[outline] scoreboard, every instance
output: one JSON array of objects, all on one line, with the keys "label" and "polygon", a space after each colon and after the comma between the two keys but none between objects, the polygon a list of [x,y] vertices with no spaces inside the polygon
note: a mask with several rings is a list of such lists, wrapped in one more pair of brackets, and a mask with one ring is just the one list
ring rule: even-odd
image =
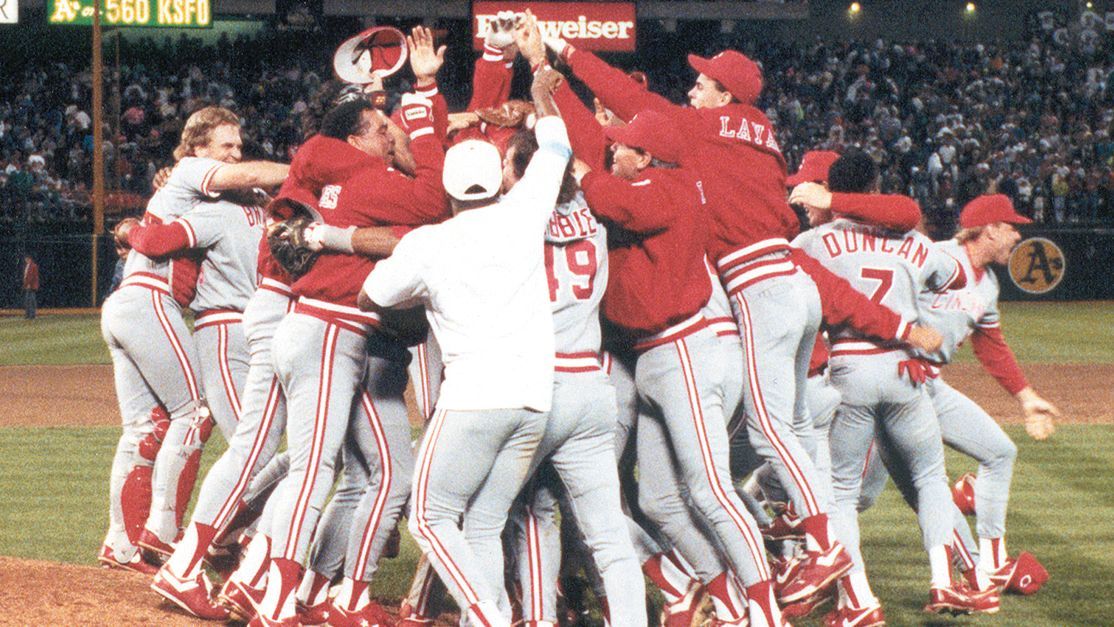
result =
[{"label": "scoreboard", "polygon": [[[101,0],[100,15],[101,24],[105,26],[132,26],[186,28],[208,28],[212,26],[211,0]],[[48,23],[59,25],[93,25],[94,0],[46,0],[47,16]]]}]

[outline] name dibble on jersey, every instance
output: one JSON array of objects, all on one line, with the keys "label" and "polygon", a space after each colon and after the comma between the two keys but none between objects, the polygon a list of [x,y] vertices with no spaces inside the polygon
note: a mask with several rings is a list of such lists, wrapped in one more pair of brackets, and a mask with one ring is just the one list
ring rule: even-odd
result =
[{"label": "name dibble on jersey", "polygon": [[915,241],[912,237],[907,236],[902,239],[900,245],[895,246],[896,240],[866,232],[854,230],[840,230],[842,231],[825,233],[821,238],[826,251],[832,259],[846,254],[882,252],[904,259],[919,268],[923,268],[928,258],[929,250],[923,243]]},{"label": "name dibble on jersey", "polygon": [[568,214],[564,214],[555,209],[551,214],[546,235],[546,241],[556,243],[585,239],[595,235],[598,231],[598,223],[588,207],[583,206],[569,212]]}]

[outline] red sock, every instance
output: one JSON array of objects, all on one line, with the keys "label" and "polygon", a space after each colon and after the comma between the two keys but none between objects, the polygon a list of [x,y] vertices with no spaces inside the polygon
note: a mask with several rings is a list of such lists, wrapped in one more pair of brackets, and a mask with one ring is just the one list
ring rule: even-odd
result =
[{"label": "red sock", "polygon": [[[829,536],[829,527],[828,516],[825,514],[818,514],[803,519],[801,523],[801,527],[807,538],[812,540],[815,544],[819,551],[827,551],[831,546],[831,542]],[[812,550],[811,545],[808,549]]]}]

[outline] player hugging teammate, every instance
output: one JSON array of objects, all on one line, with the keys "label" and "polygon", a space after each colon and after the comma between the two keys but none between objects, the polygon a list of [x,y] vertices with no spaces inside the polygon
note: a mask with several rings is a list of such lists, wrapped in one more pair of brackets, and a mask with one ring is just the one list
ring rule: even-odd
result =
[{"label": "player hugging teammate", "polygon": [[[939,369],[969,336],[982,363],[1020,401],[1032,437],[1049,437],[1056,409],[1029,387],[1001,335],[991,263],[1004,261],[1024,220],[1002,196],[981,197],[964,209],[956,241],[935,243],[915,231],[921,209],[908,197],[879,195],[874,163],[862,153],[810,153],[790,182],[773,127],[757,105],[763,84],[760,66],[735,50],[688,60],[697,74],[687,107],[671,103],[635,79],[559,39],[544,39],[532,14],[502,12],[487,35],[467,111],[449,114],[435,82],[446,51],[419,25],[399,43],[416,81],[393,115],[381,109],[383,72],[341,91],[289,165],[240,161],[239,120],[225,108],[203,108],[187,121],[174,168],[139,221],[123,222],[116,239],[131,250],[123,286],[105,305],[102,327],[113,357],[124,431],[113,466],[110,529],[98,558],[106,565],[153,575],[152,589],[196,617],[264,625],[432,625],[451,597],[468,625],[577,624],[587,609],[569,574],[584,570],[607,624],[647,625],[645,575],[665,599],[655,624],[781,626],[834,600],[826,625],[883,625],[861,555],[857,519],[891,475],[917,513],[932,575],[927,612],[997,612],[1001,590],[1033,594],[1049,576],[1032,555],[1005,553],[1005,508],[1016,448],[988,415],[939,378]],[[425,555],[397,617],[376,603],[371,584],[381,558],[396,555],[401,517]],[[189,524],[183,521],[202,449],[215,423],[230,445],[204,480]],[[943,462],[944,443],[977,458],[980,474],[949,491]],[[514,60],[521,54],[533,74],[529,101],[510,100]],[[415,452],[403,392],[410,378],[425,431]],[[606,115],[592,115],[551,63],[584,82]],[[788,201],[807,208],[812,229],[802,234]],[[355,45],[371,44],[395,31],[372,28]],[[342,45],[337,72],[353,73]],[[977,514],[977,543],[962,513]],[[196,312],[192,336],[180,308]]]}]

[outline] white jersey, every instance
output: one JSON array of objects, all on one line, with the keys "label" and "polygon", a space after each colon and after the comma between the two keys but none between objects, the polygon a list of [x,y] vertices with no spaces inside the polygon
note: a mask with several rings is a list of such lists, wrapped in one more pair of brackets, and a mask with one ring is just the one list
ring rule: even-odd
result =
[{"label": "white jersey", "polygon": [[574,199],[553,209],[545,239],[545,259],[550,299],[552,306],[558,369],[598,366],[598,355],[601,343],[599,309],[608,281],[607,235],[605,227],[598,222],[588,207],[581,192]]},{"label": "white jersey", "polygon": [[[218,195],[208,188],[213,175],[223,162],[211,159],[195,157],[185,157],[176,164],[164,186],[156,191],[148,203],[143,223],[155,222],[166,224],[171,222],[200,204],[215,199]],[[157,276],[169,282],[172,268],[172,260],[167,258],[151,259],[132,249],[127,259],[124,271],[125,277],[137,272]]]},{"label": "white jersey", "polygon": [[187,231],[190,249],[205,249],[205,255],[200,267],[196,294],[190,306],[193,311],[224,310],[243,311],[258,285],[257,261],[260,242],[264,232],[265,216],[261,207],[238,204],[230,200],[222,199],[199,204],[175,221]]},{"label": "white jersey", "polygon": [[[959,262],[918,231],[899,233],[845,219],[839,219],[801,234],[794,240],[794,244],[822,263],[826,268],[850,282],[852,286],[875,302],[884,305],[906,320],[919,320],[919,297],[923,291],[943,291],[963,274]],[[859,337],[850,329],[837,330],[834,340]]]},{"label": "white jersey", "polygon": [[519,183],[494,204],[461,212],[443,223],[421,227],[404,236],[390,257],[376,264],[362,287],[373,302],[385,307],[424,305],[431,328],[442,351],[445,374],[436,408],[463,411],[525,408],[548,412],[552,403],[555,360],[553,319],[547,284],[543,240],[571,151],[563,121],[555,117],[543,117],[535,127],[539,146]]},{"label": "white jersey", "polygon": [[998,307],[999,287],[997,278],[990,269],[976,270],[972,265],[965,247],[954,239],[936,244],[943,250],[958,260],[966,273],[967,283],[964,288],[939,294],[931,293],[922,294],[920,299],[921,321],[939,331],[945,337],[939,352],[924,356],[938,363],[950,362],[958,348],[978,328],[995,328],[1000,326],[1000,315]]}]

